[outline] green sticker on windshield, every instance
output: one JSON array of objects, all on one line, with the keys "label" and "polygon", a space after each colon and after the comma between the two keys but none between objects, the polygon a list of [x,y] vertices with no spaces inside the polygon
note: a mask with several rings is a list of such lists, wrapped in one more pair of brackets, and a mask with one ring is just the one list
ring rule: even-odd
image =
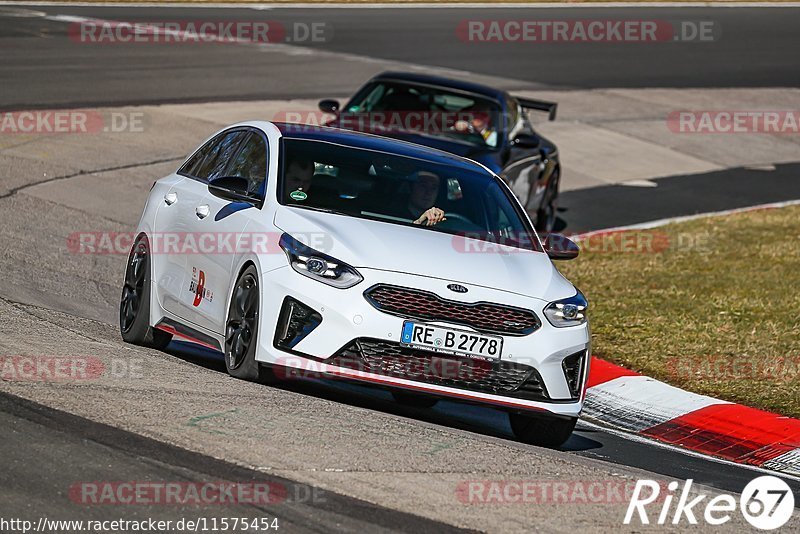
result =
[{"label": "green sticker on windshield", "polygon": [[307,194],[301,190],[298,190],[291,192],[289,196],[294,200],[298,201],[302,201],[306,199],[307,199]]}]

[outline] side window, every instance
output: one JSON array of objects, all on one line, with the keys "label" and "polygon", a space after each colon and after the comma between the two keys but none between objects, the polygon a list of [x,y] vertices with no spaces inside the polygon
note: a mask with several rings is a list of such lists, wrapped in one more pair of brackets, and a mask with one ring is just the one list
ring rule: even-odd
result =
[{"label": "side window", "polygon": [[256,133],[250,132],[242,143],[242,148],[236,156],[226,174],[230,176],[236,176],[244,178],[248,180],[248,193],[260,195],[263,198],[265,194],[265,190],[267,166],[267,146],[263,137]]},{"label": "side window", "polygon": [[235,131],[231,132],[224,132],[211,140],[193,155],[178,172],[206,182],[211,178],[222,176],[229,163],[231,158],[235,153],[242,139],[249,134],[245,131]]},{"label": "side window", "polygon": [[223,134],[219,142],[213,147],[195,175],[199,179],[206,181],[225,175],[227,169],[241,142],[249,133],[245,131],[234,131]]},{"label": "side window", "polygon": [[528,133],[533,133],[528,123],[526,113],[519,104],[515,98],[507,98],[506,103],[508,114],[508,126],[509,140],[521,132]]},{"label": "side window", "polygon": [[369,112],[373,110],[378,102],[382,99],[386,90],[386,86],[382,84],[376,84],[368,93],[360,103],[356,106],[353,106],[347,111],[352,112]]},{"label": "side window", "polygon": [[220,141],[224,134],[217,136],[209,141],[193,154],[189,160],[179,169],[178,173],[185,175],[196,177],[197,173],[203,162],[210,152],[218,143]]}]

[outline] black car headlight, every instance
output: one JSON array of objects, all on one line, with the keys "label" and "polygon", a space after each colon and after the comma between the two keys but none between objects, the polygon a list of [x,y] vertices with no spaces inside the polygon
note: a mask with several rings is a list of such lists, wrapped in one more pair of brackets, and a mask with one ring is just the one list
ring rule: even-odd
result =
[{"label": "black car headlight", "polygon": [[279,244],[286,254],[292,268],[300,274],[334,287],[341,289],[345,289],[355,286],[364,279],[357,270],[343,262],[307,246],[298,241],[285,232],[280,239]]},{"label": "black car headlight", "polygon": [[576,295],[571,297],[552,302],[545,307],[544,313],[549,322],[555,327],[559,328],[579,325],[584,324],[587,320],[587,314],[588,302],[581,292],[577,291]]}]

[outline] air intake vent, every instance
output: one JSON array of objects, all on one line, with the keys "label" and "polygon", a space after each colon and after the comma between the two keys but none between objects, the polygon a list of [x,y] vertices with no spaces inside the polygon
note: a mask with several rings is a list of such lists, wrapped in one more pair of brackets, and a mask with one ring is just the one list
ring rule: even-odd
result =
[{"label": "air intake vent", "polygon": [[298,301],[290,297],[285,297],[276,330],[275,339],[274,343],[276,347],[286,349],[291,349],[315,329],[322,321],[321,315],[309,307]]},{"label": "air intake vent", "polygon": [[576,399],[580,397],[583,376],[583,372],[585,365],[585,350],[566,357],[562,362],[562,367],[572,398]]}]

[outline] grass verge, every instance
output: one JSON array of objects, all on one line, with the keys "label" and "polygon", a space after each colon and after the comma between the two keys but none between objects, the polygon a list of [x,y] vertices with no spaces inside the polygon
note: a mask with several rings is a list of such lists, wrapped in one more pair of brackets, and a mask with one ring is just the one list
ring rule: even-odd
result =
[{"label": "grass verge", "polygon": [[697,219],[647,231],[633,231],[597,236],[582,243],[582,253],[576,261],[558,263],[559,269],[588,296],[593,332],[593,354],[684,389],[800,418],[800,206]]}]

